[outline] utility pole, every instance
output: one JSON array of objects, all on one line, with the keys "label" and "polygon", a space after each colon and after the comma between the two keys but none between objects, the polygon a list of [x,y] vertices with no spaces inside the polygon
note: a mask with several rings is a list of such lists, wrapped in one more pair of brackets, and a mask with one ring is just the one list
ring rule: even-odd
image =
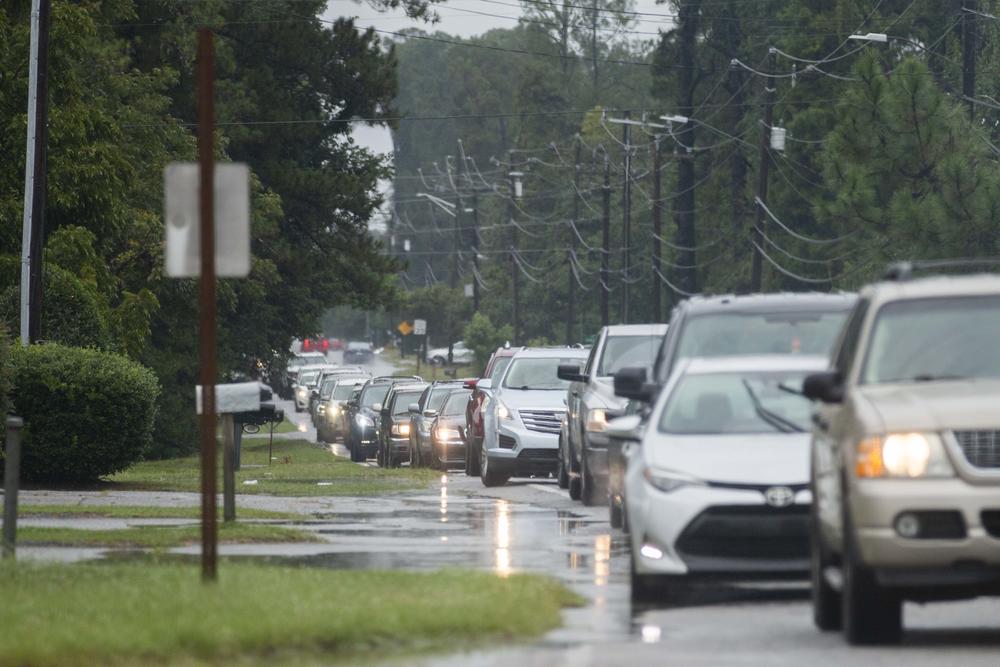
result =
[{"label": "utility pole", "polygon": [[700,0],[691,0],[680,6],[678,14],[679,37],[678,64],[678,111],[685,120],[676,140],[684,147],[685,154],[679,156],[677,171],[677,197],[674,203],[677,245],[683,248],[678,255],[681,265],[689,268],[680,269],[679,282],[683,290],[693,293],[698,291],[696,246],[695,195],[696,181],[694,151],[696,140],[696,123],[691,119],[694,109],[693,99],[696,82],[695,72],[696,64],[695,55],[697,46]]},{"label": "utility pole", "polygon": [[[661,260],[662,212],[661,179],[662,167],[661,136],[657,134],[654,139],[653,158],[653,191],[652,214],[652,258],[654,269],[662,271]],[[652,302],[651,321],[657,323],[663,320],[661,306],[662,302],[661,293],[661,284],[659,279],[653,279],[652,284],[652,292],[651,296]]]},{"label": "utility pole", "polygon": [[610,178],[610,162],[606,152],[604,158],[604,183],[602,193],[602,242],[600,275],[601,279],[601,294],[600,305],[602,326],[607,326],[609,322],[609,266],[610,244],[610,197],[611,193]]},{"label": "utility pole", "polygon": [[479,218],[478,193],[473,191],[472,197],[473,219],[473,233],[471,238],[472,254],[473,276],[473,313],[479,312],[480,306],[480,286],[479,282],[480,278],[479,265]]},{"label": "utility pole", "polygon": [[514,340],[515,344],[520,342],[520,318],[519,303],[520,271],[515,255],[517,251],[518,239],[517,228],[514,224],[516,190],[514,181],[513,162],[513,151],[508,150],[507,175],[509,194],[507,208],[508,222],[511,226],[511,236],[512,240],[510,256],[510,260],[512,279],[512,313]]},{"label": "utility pole", "polygon": [[970,121],[975,118],[975,108],[976,72],[977,61],[976,56],[977,41],[978,0],[962,0],[962,37],[963,59],[963,92],[969,111]]},{"label": "utility pole", "polygon": [[[769,49],[768,62],[768,75],[766,80],[764,116],[760,139],[758,173],[757,196],[761,202],[767,203],[769,170],[770,165],[769,152],[771,137],[771,128],[773,124],[773,110],[776,93],[775,79],[773,75],[776,65],[776,52],[773,47]],[[759,249],[763,243],[762,233],[765,228],[766,222],[763,207],[758,204],[756,208],[755,225],[752,235],[753,240],[756,245],[753,249],[751,276],[751,291],[758,294],[762,289],[762,257]]]},{"label": "utility pole", "polygon": [[22,345],[26,346],[40,339],[41,332],[42,280],[44,221],[46,198],[48,105],[48,56],[50,13],[50,0],[32,0],[30,21],[29,89],[28,96],[24,208],[22,238],[22,258],[20,296],[20,336]]},{"label": "utility pole", "polygon": [[[622,323],[629,324],[631,267],[631,156],[632,152],[631,145],[631,123],[625,122],[623,126],[624,160],[624,176],[622,198],[623,204],[623,272]],[[624,117],[626,121],[630,120],[630,110],[624,110]]]},{"label": "utility pole", "polygon": [[579,188],[581,165],[580,166],[581,144],[579,134],[575,138],[574,169],[574,183],[573,202],[571,216],[571,222],[572,228],[569,235],[570,249],[567,254],[568,280],[568,298],[566,328],[566,345],[573,345],[573,323],[575,315],[576,286],[574,268],[574,256],[577,245],[576,238],[579,207]]}]

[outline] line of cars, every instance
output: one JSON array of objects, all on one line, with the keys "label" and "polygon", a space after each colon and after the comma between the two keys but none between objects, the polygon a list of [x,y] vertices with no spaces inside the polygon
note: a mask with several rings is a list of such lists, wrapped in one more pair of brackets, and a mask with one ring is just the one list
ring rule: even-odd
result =
[{"label": "line of cars", "polygon": [[609,518],[629,533],[632,596],[659,599],[690,579],[811,578],[814,623],[823,631],[841,630],[851,644],[892,643],[903,636],[902,604],[1000,594],[1000,347],[1000,276],[940,275],[916,278],[910,265],[893,269],[883,281],[865,287],[858,295],[765,295],[695,298],[677,306],[652,366],[621,369],[614,377],[615,395],[628,401],[624,415],[609,421],[601,430],[608,442]]}]

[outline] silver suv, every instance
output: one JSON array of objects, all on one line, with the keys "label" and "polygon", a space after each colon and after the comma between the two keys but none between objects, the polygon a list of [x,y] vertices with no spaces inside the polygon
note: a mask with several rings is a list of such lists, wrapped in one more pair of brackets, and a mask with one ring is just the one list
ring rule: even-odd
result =
[{"label": "silver suv", "polygon": [[895,643],[902,635],[902,600],[930,601],[1000,593],[1000,275],[946,276],[913,279],[906,268],[889,273],[892,278],[864,289],[836,345],[830,371],[808,377],[803,388],[808,397],[819,401],[811,446],[813,611],[816,625],[823,630],[843,629],[850,644]]}]

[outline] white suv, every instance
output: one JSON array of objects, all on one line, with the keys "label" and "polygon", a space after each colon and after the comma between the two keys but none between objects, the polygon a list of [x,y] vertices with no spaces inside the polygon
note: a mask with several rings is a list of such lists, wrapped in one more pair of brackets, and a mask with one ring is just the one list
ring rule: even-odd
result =
[{"label": "white suv", "polygon": [[803,392],[821,403],[815,413],[811,452],[811,484],[814,498],[811,536],[814,621],[823,630],[843,629],[850,644],[891,643],[901,639],[903,599],[923,601],[1000,594],[1000,275],[911,278],[909,269],[895,270],[892,279],[865,288],[839,339],[829,371],[806,378]]}]

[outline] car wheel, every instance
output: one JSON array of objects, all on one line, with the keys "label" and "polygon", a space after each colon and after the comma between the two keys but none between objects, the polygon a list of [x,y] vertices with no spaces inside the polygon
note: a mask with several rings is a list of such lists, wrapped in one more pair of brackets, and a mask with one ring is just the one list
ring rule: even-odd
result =
[{"label": "car wheel", "polygon": [[570,477],[568,481],[568,490],[570,499],[576,501],[581,500],[582,482],[580,475],[574,477]]},{"label": "car wheel", "polygon": [[852,537],[853,530],[845,519],[845,541],[843,555],[843,566],[842,621],[846,639],[851,645],[897,644],[902,638],[902,600],[897,594],[880,586],[877,581],[872,570],[864,565]]},{"label": "car wheel", "polygon": [[569,484],[569,478],[564,461],[563,450],[563,444],[560,439],[558,454],[557,477],[557,482],[560,489],[567,489]]},{"label": "car wheel", "polygon": [[622,528],[623,524],[623,513],[622,508],[619,503],[615,501],[613,495],[609,494],[609,522],[612,528]]},{"label": "car wheel", "polygon": [[589,469],[587,462],[588,458],[585,449],[581,455],[580,486],[580,500],[584,506],[593,506],[597,504],[598,500],[598,490]]},{"label": "car wheel", "polygon": [[480,460],[480,474],[482,482],[485,487],[496,487],[503,486],[508,481],[509,477],[498,473],[489,466],[489,462],[485,450],[481,449]]},{"label": "car wheel", "polygon": [[480,457],[476,455],[476,451],[481,451],[482,445],[481,441],[477,447],[473,439],[473,446],[467,446],[469,471],[468,474],[471,476],[479,476],[481,473],[481,464]]},{"label": "car wheel", "polygon": [[446,363],[446,359],[441,356],[434,356],[431,361],[432,365],[438,366],[442,366]]},{"label": "car wheel", "polygon": [[810,524],[810,553],[811,597],[814,623],[819,630],[826,631],[834,631],[842,629],[842,605],[841,594],[830,586],[823,574],[826,568],[833,565],[833,561],[820,536],[818,519],[813,509]]}]

